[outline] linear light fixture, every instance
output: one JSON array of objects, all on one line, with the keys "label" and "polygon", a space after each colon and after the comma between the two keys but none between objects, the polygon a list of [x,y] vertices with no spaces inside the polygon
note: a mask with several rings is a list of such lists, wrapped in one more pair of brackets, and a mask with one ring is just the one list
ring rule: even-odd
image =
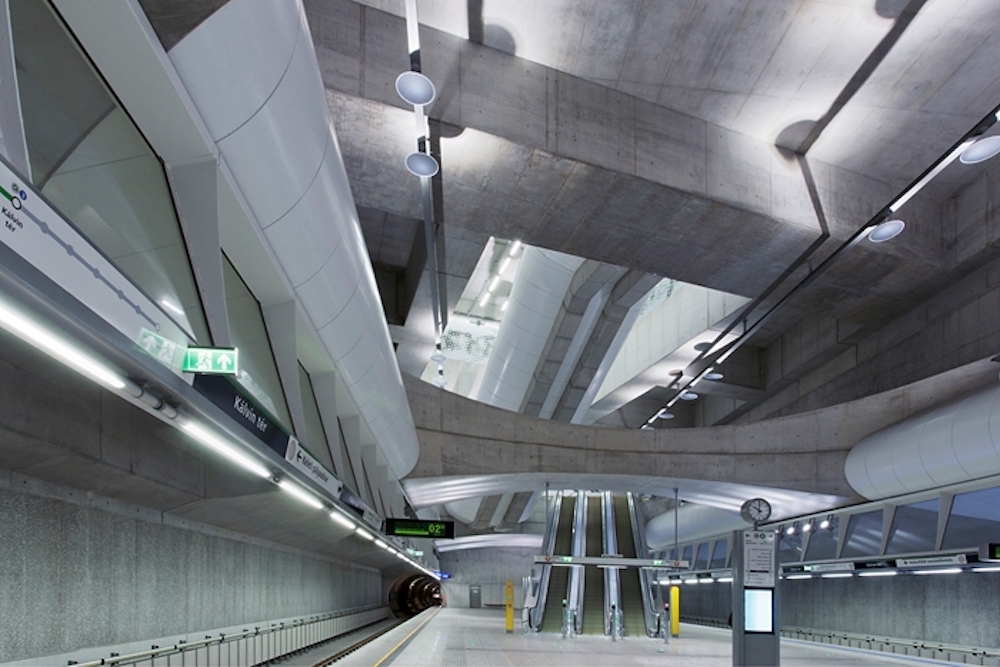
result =
[{"label": "linear light fixture", "polygon": [[323,509],[323,503],[313,495],[308,492],[297,485],[285,479],[281,479],[278,484],[279,488],[291,496],[308,505],[316,509]]},{"label": "linear light fixture", "polygon": [[884,577],[895,576],[899,573],[895,570],[868,570],[866,571],[862,571],[858,573],[858,576],[863,577]]},{"label": "linear light fixture", "polygon": [[270,471],[234,446],[194,422],[186,421],[180,426],[201,443],[248,471],[260,477],[267,478],[271,477]]},{"label": "linear light fixture", "polygon": [[733,578],[731,577],[721,577],[715,580],[719,583],[731,583],[733,582]]},{"label": "linear light fixture", "polygon": [[373,535],[361,527],[357,527],[355,530],[356,534],[357,534],[364,539],[371,541],[375,539]]},{"label": "linear light fixture", "polygon": [[791,574],[785,576],[785,579],[790,580],[794,580],[809,579],[813,578],[811,574]]},{"label": "linear light fixture", "polygon": [[836,572],[832,573],[826,573],[821,575],[821,578],[827,579],[844,578],[849,578],[853,577],[853,573],[847,572]]},{"label": "linear light fixture", "polygon": [[511,245],[508,254],[511,257],[515,256],[522,246],[522,242],[519,240],[515,240]]},{"label": "linear light fixture", "polygon": [[920,575],[929,575],[952,574],[957,574],[962,572],[962,568],[939,568],[937,569],[915,570],[914,569],[913,574]]},{"label": "linear light fixture", "polygon": [[26,342],[56,358],[76,370],[107,387],[118,390],[124,389],[127,385],[120,375],[59,338],[26,317],[16,312],[5,304],[0,303],[0,325]]},{"label": "linear light fixture", "polygon": [[330,514],[331,519],[343,527],[352,530],[356,529],[356,524],[345,515],[337,510],[333,510]]},{"label": "linear light fixture", "polygon": [[961,156],[964,151],[976,143],[976,139],[972,138],[961,143],[932,169],[927,172],[920,180],[915,183],[891,204],[887,207],[894,214],[924,187],[944,170],[949,165]]}]

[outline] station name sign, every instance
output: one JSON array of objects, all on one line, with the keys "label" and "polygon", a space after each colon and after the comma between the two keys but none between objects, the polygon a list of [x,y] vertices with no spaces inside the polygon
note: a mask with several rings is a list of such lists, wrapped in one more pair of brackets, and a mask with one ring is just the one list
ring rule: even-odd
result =
[{"label": "station name sign", "polygon": [[454,521],[432,521],[390,518],[386,518],[386,534],[394,536],[447,539],[454,539]]}]

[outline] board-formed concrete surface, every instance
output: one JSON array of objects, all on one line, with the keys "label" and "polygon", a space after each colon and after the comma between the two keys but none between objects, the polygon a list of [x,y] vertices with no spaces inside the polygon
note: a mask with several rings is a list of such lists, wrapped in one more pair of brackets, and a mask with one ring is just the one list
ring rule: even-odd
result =
[{"label": "board-formed concrete surface", "polygon": [[[637,667],[671,665],[690,667],[728,667],[732,665],[730,635],[728,630],[682,624],[680,637],[668,644],[644,637],[626,639],[618,644],[605,637],[576,637],[567,641],[554,634],[527,634],[518,629],[512,635],[505,632],[503,609],[444,609],[428,620],[433,610],[414,618],[336,664],[346,667],[369,667],[377,663],[412,633],[412,637],[381,665],[396,667],[523,667],[535,665],[549,667],[604,667],[617,664]],[[872,652],[783,639],[781,649],[781,664],[785,667],[850,667],[892,665],[950,665],[955,663],[883,655]],[[426,620],[426,625],[416,630]]]}]

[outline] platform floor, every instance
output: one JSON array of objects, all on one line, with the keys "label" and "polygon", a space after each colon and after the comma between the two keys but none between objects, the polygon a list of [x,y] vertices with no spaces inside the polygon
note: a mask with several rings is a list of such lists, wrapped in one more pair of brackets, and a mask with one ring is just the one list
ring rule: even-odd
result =
[{"label": "platform floor", "polygon": [[[427,621],[430,611],[402,625],[337,663],[338,667],[444,667],[610,667],[668,665],[702,667],[731,667],[730,630],[682,624],[681,637],[672,639],[670,645],[643,637],[615,643],[604,637],[578,637],[565,641],[559,635],[514,633],[505,634],[503,610],[444,608]],[[781,663],[784,667],[824,667],[948,665],[956,664],[923,659],[891,656],[879,653],[793,640],[782,640]],[[392,649],[402,643],[401,647],[386,658]],[[413,633],[426,620],[426,624]]]}]

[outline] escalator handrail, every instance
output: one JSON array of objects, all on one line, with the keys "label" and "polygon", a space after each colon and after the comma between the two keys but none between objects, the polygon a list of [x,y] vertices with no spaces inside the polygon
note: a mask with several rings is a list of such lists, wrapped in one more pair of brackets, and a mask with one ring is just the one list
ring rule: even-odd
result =
[{"label": "escalator handrail", "polygon": [[[539,592],[533,609],[529,611],[529,626],[533,629],[540,628],[543,620],[552,565],[543,565],[539,579]],[[543,549],[544,555],[553,555],[563,496],[561,491],[556,493],[551,512],[552,519],[543,541]]]},{"label": "escalator handrail", "polygon": [[[647,636],[652,637],[655,630],[655,618],[651,602],[649,579],[645,570],[639,570],[639,581]],[[629,491],[626,495],[634,542],[636,557],[642,557],[646,555],[646,551],[643,527],[639,527],[633,494]]]}]

